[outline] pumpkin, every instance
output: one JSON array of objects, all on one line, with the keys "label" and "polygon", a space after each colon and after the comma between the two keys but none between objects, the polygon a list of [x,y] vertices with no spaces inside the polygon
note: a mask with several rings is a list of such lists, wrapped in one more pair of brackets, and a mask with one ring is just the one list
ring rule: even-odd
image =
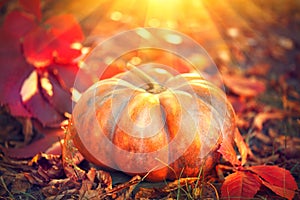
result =
[{"label": "pumpkin", "polygon": [[222,140],[227,139],[232,143],[235,126],[235,117],[234,112],[223,91],[196,73],[188,73],[180,74],[171,68],[166,66],[151,64],[138,67],[129,65],[129,70],[114,77],[97,82],[84,92],[73,109],[73,124],[75,128],[74,143],[86,159],[95,164],[105,168],[119,170],[131,175],[138,174],[151,181],[171,180],[181,177],[193,177],[198,176],[200,172],[208,173],[219,159],[218,149]]}]

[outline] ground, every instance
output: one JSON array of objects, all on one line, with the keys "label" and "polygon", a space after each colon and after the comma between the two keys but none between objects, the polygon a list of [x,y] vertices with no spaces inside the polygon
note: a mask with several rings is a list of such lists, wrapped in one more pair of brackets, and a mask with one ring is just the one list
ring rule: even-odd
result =
[{"label": "ground", "polygon": [[[191,11],[189,7],[180,9],[173,21],[172,28],[186,34],[203,46],[216,64],[222,76],[227,96],[233,106],[237,116],[237,127],[255,156],[248,160],[247,165],[265,165],[278,166],[289,170],[300,187],[300,167],[299,163],[300,141],[300,16],[300,2],[291,0],[283,1],[263,1],[255,0],[246,2],[241,0],[211,2],[204,0],[199,4],[195,5]],[[197,179],[182,179],[178,182],[149,183],[144,181],[134,188],[140,181],[140,176],[131,178],[121,173],[102,171],[92,164],[85,160],[78,166],[89,172],[86,174],[79,169],[74,171],[79,174],[76,181],[67,177],[61,157],[48,154],[37,154],[33,160],[31,154],[35,155],[40,149],[32,144],[42,138],[49,138],[47,145],[64,136],[63,132],[43,127],[35,120],[21,119],[10,115],[7,107],[3,106],[0,111],[0,143],[2,147],[0,161],[0,197],[4,199],[62,199],[83,197],[90,198],[96,196],[108,199],[141,197],[148,198],[215,198],[221,194],[220,189],[224,179],[232,170],[225,167],[231,165],[221,158],[218,170],[214,170],[199,186]],[[83,4],[66,0],[62,1],[42,1],[42,11],[45,18],[67,12],[73,14],[78,20],[86,37],[82,44],[86,47],[90,47],[95,43],[110,37],[118,32],[142,26],[162,27],[167,26],[166,19],[161,13],[157,13],[143,4],[139,6],[125,6],[121,3],[106,1],[99,2],[87,1]],[[264,186],[256,195],[255,199],[283,199]],[[17,1],[12,1],[1,6],[1,15],[5,16],[15,5]],[[24,148],[23,155],[18,151],[11,150],[8,154],[4,147],[16,148],[20,147]],[[24,134],[29,125],[34,125],[34,134],[29,136]],[[300,198],[298,189],[295,195],[294,199]],[[139,5],[136,1],[131,1],[132,5]],[[91,189],[85,191],[84,186]],[[0,17],[3,24],[4,17]],[[165,15],[170,16],[166,10]],[[170,0],[165,2],[171,4]]]}]

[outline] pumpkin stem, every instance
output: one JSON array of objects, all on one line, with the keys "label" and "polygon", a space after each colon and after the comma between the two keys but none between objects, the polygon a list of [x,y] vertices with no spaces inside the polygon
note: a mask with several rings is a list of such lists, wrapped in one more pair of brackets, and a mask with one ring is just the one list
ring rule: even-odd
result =
[{"label": "pumpkin stem", "polygon": [[149,88],[145,90],[147,90],[147,92],[154,93],[154,94],[159,93],[165,90],[166,90],[165,87],[162,86],[155,80],[143,71],[134,65],[128,62],[126,66],[127,69],[130,70],[138,76],[144,81],[146,82]]}]

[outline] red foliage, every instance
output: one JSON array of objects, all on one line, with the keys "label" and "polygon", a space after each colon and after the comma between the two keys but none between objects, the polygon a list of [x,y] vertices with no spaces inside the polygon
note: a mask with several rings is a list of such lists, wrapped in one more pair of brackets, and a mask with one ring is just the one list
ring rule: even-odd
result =
[{"label": "red foliage", "polygon": [[238,129],[236,129],[234,137],[234,140],[239,152],[240,152],[241,158],[241,164],[242,166],[246,163],[248,155],[251,154],[251,151],[247,144],[245,142]]},{"label": "red foliage", "polygon": [[[74,78],[78,70],[77,62],[73,60],[81,55],[81,47],[80,43],[84,38],[81,28],[74,17],[68,14],[57,16],[42,20],[41,5],[39,0],[19,0],[20,10],[14,10],[8,13],[0,30],[0,41],[1,45],[0,50],[0,91],[2,95],[0,97],[0,103],[8,106],[12,115],[26,117],[33,117],[39,120],[45,126],[58,126],[60,122],[64,119],[64,112],[71,112],[71,94],[70,89],[73,85]],[[72,45],[75,43],[79,45]]]},{"label": "red foliage", "polygon": [[[277,166],[271,166],[261,165],[257,166],[245,167],[241,165],[237,166],[237,155],[232,146],[225,140],[221,145],[219,151],[223,156],[223,158],[230,162],[234,167],[233,169],[235,172],[227,176],[221,188],[221,192],[222,198],[226,199],[230,199],[232,198],[236,199],[253,198],[254,196],[260,188],[261,185],[264,185],[270,189],[276,194],[289,199],[293,198],[297,189],[297,184],[295,180],[288,170],[286,170]],[[237,139],[235,141],[238,148],[241,153],[242,159],[245,160],[247,156],[251,151],[244,141],[243,142],[242,137],[238,131],[235,133]],[[242,160],[242,164],[246,164],[243,162]]]},{"label": "red foliage", "polygon": [[24,11],[34,14],[36,18],[37,18],[39,22],[40,21],[42,17],[41,8],[40,0],[19,0],[20,5],[21,5],[24,10]]},{"label": "red foliage", "polygon": [[253,198],[259,189],[261,185],[256,176],[253,174],[249,172],[245,171],[238,171],[236,172],[231,174],[227,176],[223,184],[221,189],[222,197],[226,199],[236,199],[249,198]]},{"label": "red foliage", "polygon": [[294,191],[297,189],[297,185],[293,177],[290,173],[290,172],[284,169],[277,166],[253,166],[248,168],[248,170],[250,170],[255,173],[259,176],[263,184],[269,188],[277,194],[283,197],[290,199],[292,199],[294,195]]},{"label": "red foliage", "polygon": [[233,146],[229,141],[225,139],[222,143],[219,149],[218,150],[222,155],[224,159],[230,161],[230,163],[234,166],[240,165],[240,161],[238,159]]}]

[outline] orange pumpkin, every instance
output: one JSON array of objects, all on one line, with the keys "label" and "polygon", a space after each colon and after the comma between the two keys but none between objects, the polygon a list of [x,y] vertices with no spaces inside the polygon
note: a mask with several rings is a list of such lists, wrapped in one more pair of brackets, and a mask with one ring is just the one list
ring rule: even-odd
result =
[{"label": "orange pumpkin", "polygon": [[103,167],[122,171],[131,175],[135,174],[146,175],[147,180],[158,181],[183,177],[198,176],[201,171],[207,173],[219,159],[218,149],[220,144],[225,138],[232,142],[235,125],[234,112],[223,91],[197,74],[193,73],[180,74],[168,67],[148,64],[139,68],[135,67],[112,78],[99,81],[92,86],[84,93],[75,106],[73,112],[73,124],[76,130],[74,134],[74,143],[87,160]]}]

